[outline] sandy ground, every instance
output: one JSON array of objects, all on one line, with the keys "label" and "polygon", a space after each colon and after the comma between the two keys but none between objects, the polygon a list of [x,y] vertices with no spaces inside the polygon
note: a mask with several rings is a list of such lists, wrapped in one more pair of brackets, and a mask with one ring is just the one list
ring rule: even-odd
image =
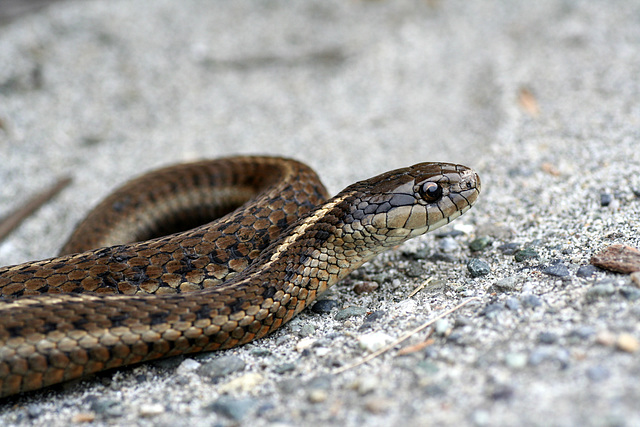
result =
[{"label": "sandy ground", "polygon": [[[324,296],[338,303],[329,314],[304,313],[267,339],[230,351],[118,370],[82,382],[6,400],[0,406],[1,425],[177,425],[599,425],[639,425],[640,375],[640,291],[628,276],[597,270],[592,277],[577,274],[595,252],[613,243],[640,246],[640,2],[612,1],[325,1],[109,1],[61,2],[0,26],[0,216],[60,176],[71,175],[74,183],[0,243],[1,266],[53,256],[76,222],[114,187],[147,170],[180,161],[242,153],[285,155],[314,166],[333,194],[353,181],[422,161],[451,161],[475,167],[484,181],[479,204],[449,227],[411,242],[364,267]],[[477,299],[438,322],[428,344],[398,355],[399,348],[421,344],[429,334],[427,330],[367,364],[337,374],[335,370],[360,360],[371,351],[473,296]],[[474,279],[466,267],[470,259],[484,261],[491,273]],[[533,249],[535,257],[517,262],[516,249]],[[478,252],[467,245],[478,237],[490,243]],[[566,266],[561,276],[549,275],[548,267]],[[430,279],[414,297],[409,294]]]}]

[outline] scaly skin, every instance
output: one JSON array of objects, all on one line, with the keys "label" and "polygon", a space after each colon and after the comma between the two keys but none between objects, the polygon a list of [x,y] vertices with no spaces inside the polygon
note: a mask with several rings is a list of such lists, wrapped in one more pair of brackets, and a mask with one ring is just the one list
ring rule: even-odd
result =
[{"label": "scaly skin", "polygon": [[[215,179],[214,187],[233,186],[250,187],[241,182],[248,164],[270,170],[255,181],[258,195],[244,210],[238,210],[214,222],[192,230],[149,241],[111,247],[0,269],[0,287],[5,295],[18,295],[14,301],[0,302],[0,397],[40,388],[107,369],[179,354],[230,348],[263,337],[291,319],[329,287],[380,252],[450,222],[470,208],[480,192],[479,176],[464,166],[441,163],[425,163],[389,172],[355,184],[310,211],[310,205],[324,199],[324,189],[311,170],[296,162],[276,158],[242,157],[221,160],[219,166],[230,168],[224,179]],[[128,228],[127,219],[133,216],[117,200],[110,198],[95,211],[103,211],[114,205],[126,213],[109,230]],[[136,182],[123,188],[123,194],[136,194]],[[143,196],[162,205],[162,196]],[[94,226],[90,215],[86,233],[90,234]],[[133,236],[145,235],[152,226],[145,223],[143,232]],[[105,295],[100,292],[129,293],[136,295]],[[44,295],[28,296],[39,291],[50,292]],[[300,219],[288,225],[300,213]],[[89,290],[92,294],[74,293]]]}]

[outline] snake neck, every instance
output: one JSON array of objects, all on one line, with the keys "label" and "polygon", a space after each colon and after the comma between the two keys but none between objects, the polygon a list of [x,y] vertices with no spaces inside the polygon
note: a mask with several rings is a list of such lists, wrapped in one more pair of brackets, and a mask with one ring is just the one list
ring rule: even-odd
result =
[{"label": "snake neck", "polygon": [[304,298],[310,302],[317,294],[321,293],[385,249],[369,230],[353,217],[358,191],[342,192],[290,226],[285,232],[283,238],[272,244],[254,264],[229,283],[230,286],[239,281],[258,282],[262,285],[267,285],[264,278],[276,278],[270,284],[276,292],[281,291],[287,294],[298,294],[302,292],[312,298]]}]

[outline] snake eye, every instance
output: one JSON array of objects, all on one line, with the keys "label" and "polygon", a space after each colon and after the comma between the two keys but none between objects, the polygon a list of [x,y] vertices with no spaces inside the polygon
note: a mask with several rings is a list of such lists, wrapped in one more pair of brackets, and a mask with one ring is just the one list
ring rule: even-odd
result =
[{"label": "snake eye", "polygon": [[434,182],[426,182],[420,187],[419,192],[420,196],[426,201],[432,203],[438,201],[442,197],[443,191],[442,187],[438,184]]}]

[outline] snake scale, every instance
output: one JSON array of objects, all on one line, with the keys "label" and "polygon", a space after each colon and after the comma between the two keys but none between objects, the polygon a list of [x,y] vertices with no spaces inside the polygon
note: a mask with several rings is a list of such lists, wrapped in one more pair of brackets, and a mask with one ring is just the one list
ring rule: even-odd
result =
[{"label": "snake scale", "polygon": [[243,156],[167,167],[129,182],[96,207],[78,227],[59,257],[0,268],[0,397],[37,389],[108,369],[174,355],[230,348],[267,335],[291,319],[321,293],[380,252],[446,224],[468,210],[480,194],[480,178],[468,167],[445,163],[423,163],[390,172],[353,184],[328,201],[325,189],[314,172],[302,163],[284,158]]}]

